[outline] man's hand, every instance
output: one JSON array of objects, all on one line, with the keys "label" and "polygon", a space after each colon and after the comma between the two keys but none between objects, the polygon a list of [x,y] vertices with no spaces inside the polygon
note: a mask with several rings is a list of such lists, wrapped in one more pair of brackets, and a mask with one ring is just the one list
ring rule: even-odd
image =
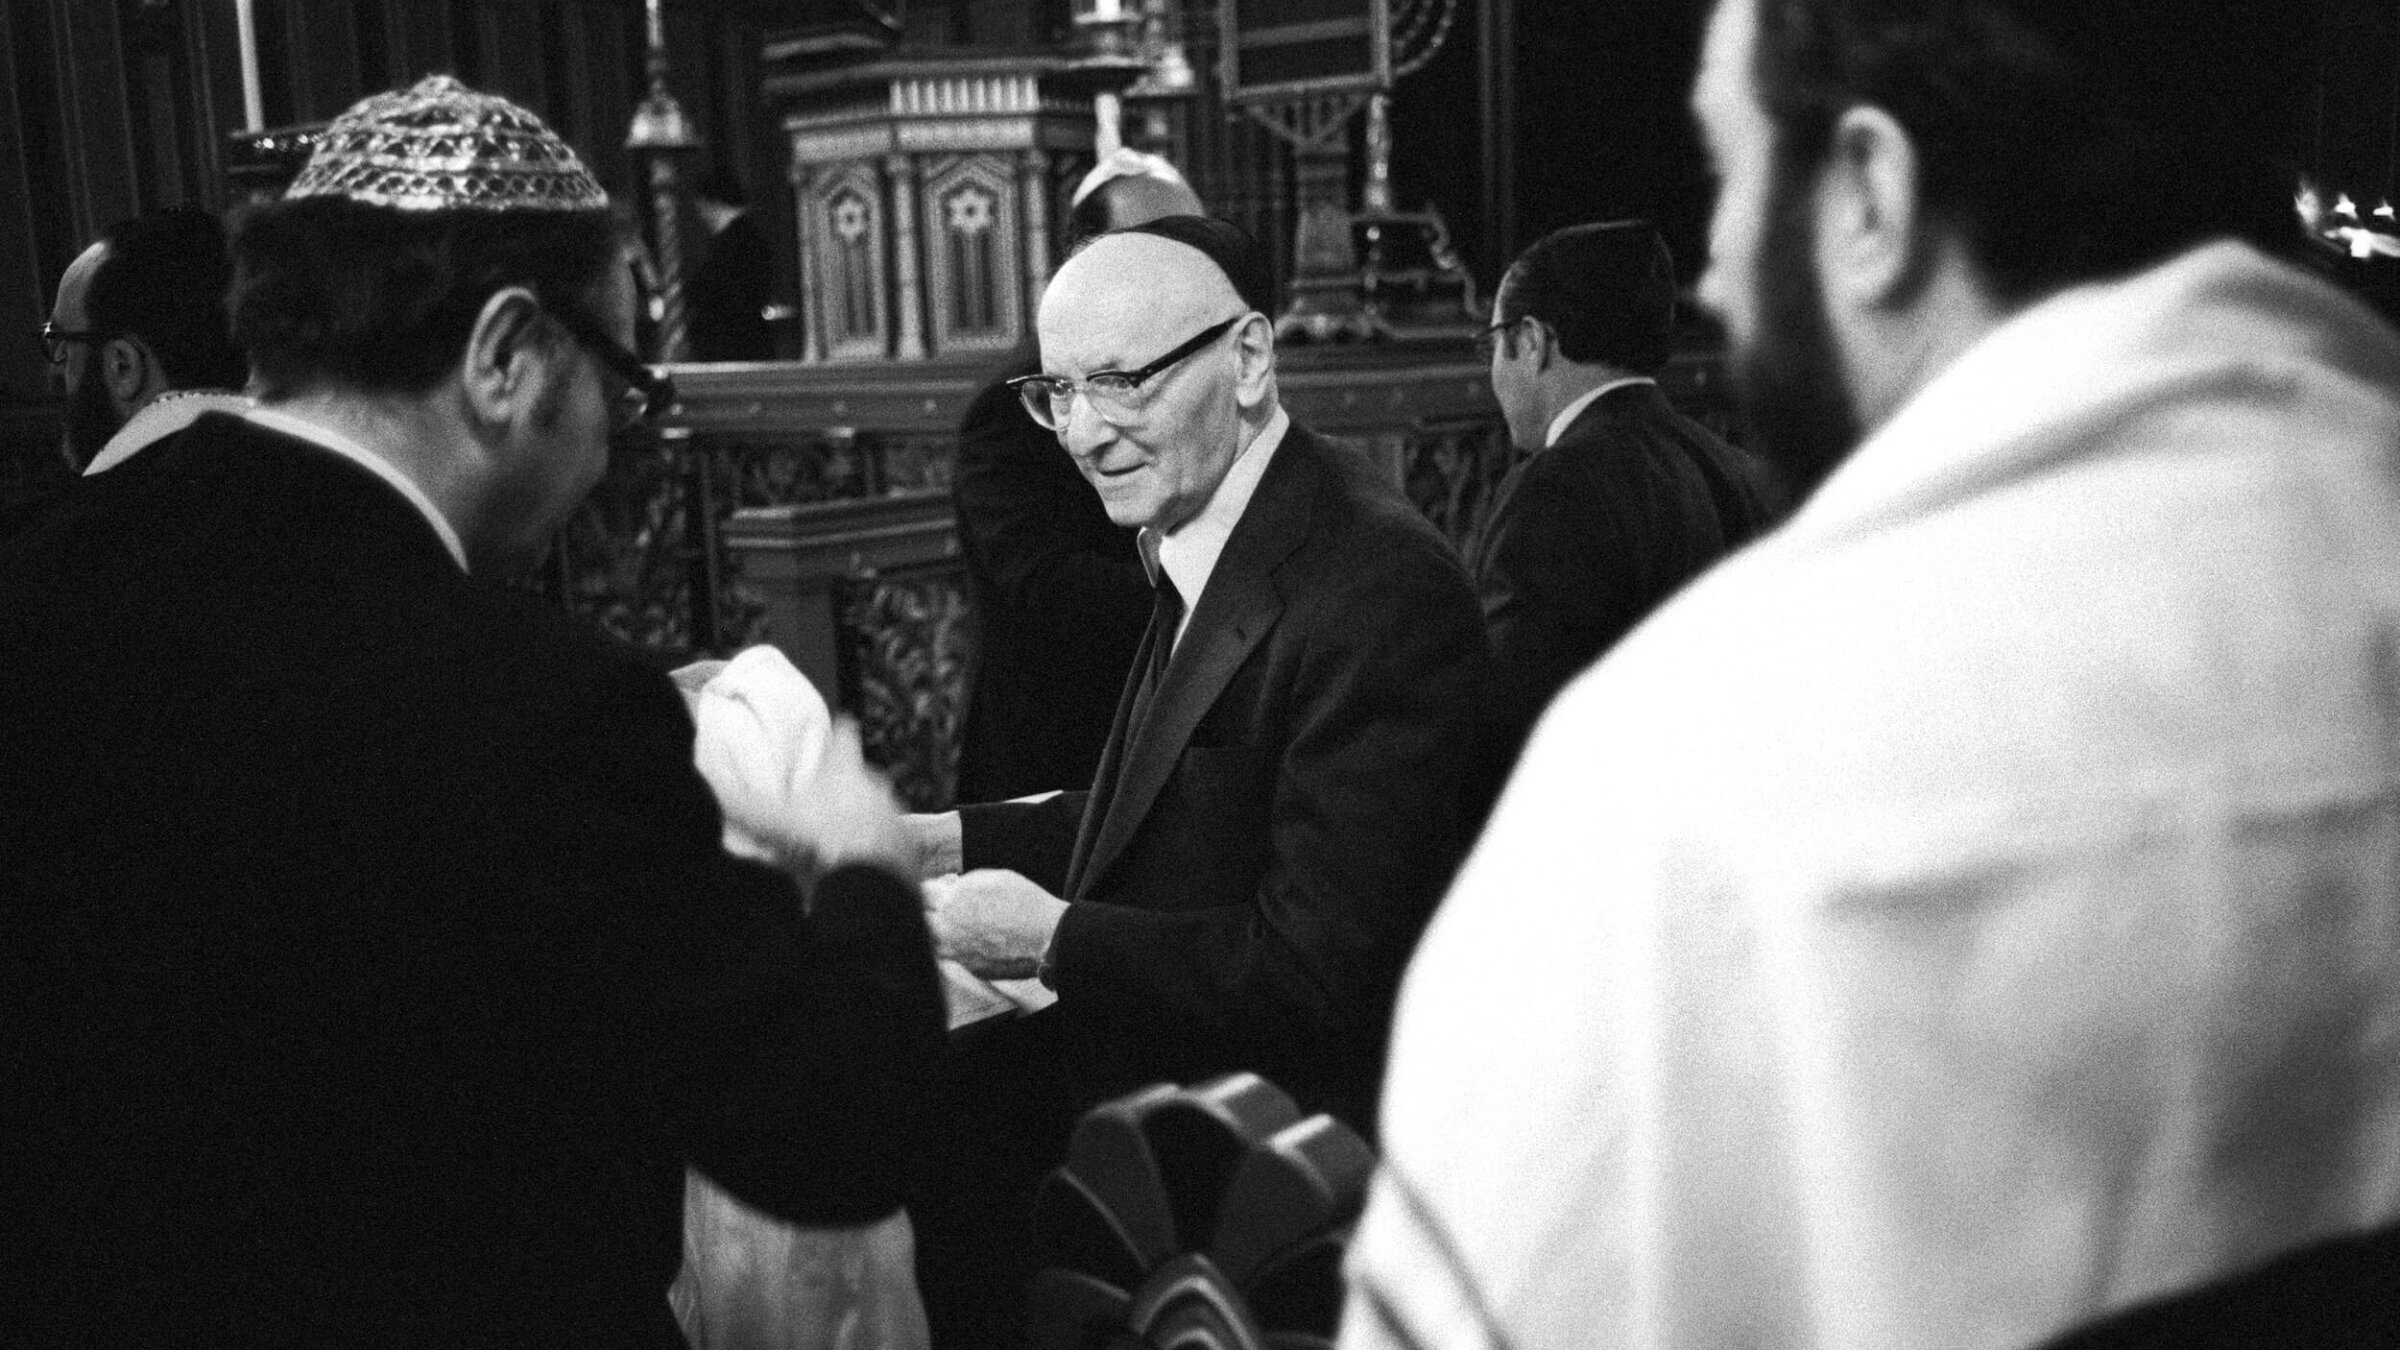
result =
[{"label": "man's hand", "polygon": [[963,825],[958,811],[930,814],[909,814],[901,819],[913,861],[913,875],[921,879],[931,879],[959,872],[963,865]]},{"label": "man's hand", "polygon": [[958,876],[928,881],[923,889],[937,954],[957,961],[972,972],[990,980],[1033,976],[1067,905],[1018,872],[1002,869],[979,869]]},{"label": "man's hand", "polygon": [[851,718],[837,717],[811,775],[793,785],[789,821],[796,860],[810,875],[819,875],[843,863],[872,863],[913,878],[916,851],[887,779],[865,763],[857,725]]}]

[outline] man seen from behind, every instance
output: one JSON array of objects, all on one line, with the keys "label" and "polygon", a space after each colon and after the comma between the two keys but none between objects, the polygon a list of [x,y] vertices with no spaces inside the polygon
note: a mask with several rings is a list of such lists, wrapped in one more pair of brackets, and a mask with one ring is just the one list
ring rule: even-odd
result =
[{"label": "man seen from behind", "polygon": [[2388,1345],[2398,1335],[2388,1275],[2400,1102],[2400,674],[2400,338],[2361,303],[2274,256],[2292,235],[2291,178],[2273,154],[2296,31],[2285,6],[2230,0],[1719,0],[1692,99],[1721,180],[1702,298],[1726,318],[1740,394],[1771,449],[1815,489],[1788,524],[1688,587],[1553,704],[1407,975],[1383,1114],[1385,1168],[1353,1246],[1345,1346],[2020,1350],[2375,1228],[2387,1230],[2381,1274],[2335,1246],[2264,1323],[2208,1316],[2149,1344]]}]

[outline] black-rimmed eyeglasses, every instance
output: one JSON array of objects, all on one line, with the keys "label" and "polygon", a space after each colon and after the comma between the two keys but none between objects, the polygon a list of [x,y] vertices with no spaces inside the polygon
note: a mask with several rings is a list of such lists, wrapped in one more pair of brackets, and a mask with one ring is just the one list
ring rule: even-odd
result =
[{"label": "black-rimmed eyeglasses", "polygon": [[64,365],[69,347],[79,343],[97,343],[106,340],[109,334],[96,330],[71,330],[58,328],[55,323],[46,321],[39,328],[38,337],[47,360],[52,366]]},{"label": "black-rimmed eyeglasses", "polygon": [[555,305],[547,310],[623,386],[613,398],[612,427],[619,432],[656,419],[675,403],[675,391],[671,377],[650,367],[595,322],[570,308]]},{"label": "black-rimmed eyeglasses", "polygon": [[1479,360],[1489,364],[1497,349],[1500,334],[1520,326],[1529,316],[1521,315],[1516,318],[1487,325],[1477,337],[1476,349]]},{"label": "black-rimmed eyeglasses", "polygon": [[1046,428],[1058,431],[1069,419],[1075,394],[1079,389],[1098,416],[1114,425],[1137,412],[1144,398],[1144,383],[1207,346],[1248,316],[1243,313],[1214,324],[1148,364],[1132,370],[1102,370],[1080,380],[1038,373],[1009,380],[1032,419]]}]

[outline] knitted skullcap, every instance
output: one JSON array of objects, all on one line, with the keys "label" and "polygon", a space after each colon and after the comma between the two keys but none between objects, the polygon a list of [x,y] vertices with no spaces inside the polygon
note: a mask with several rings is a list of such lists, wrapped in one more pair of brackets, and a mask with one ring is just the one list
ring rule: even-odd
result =
[{"label": "knitted skullcap", "polygon": [[471,90],[449,75],[431,75],[405,90],[388,91],[359,101],[329,124],[285,198],[336,197],[395,210],[584,211],[606,208],[607,195],[574,151],[533,114],[503,98]]}]

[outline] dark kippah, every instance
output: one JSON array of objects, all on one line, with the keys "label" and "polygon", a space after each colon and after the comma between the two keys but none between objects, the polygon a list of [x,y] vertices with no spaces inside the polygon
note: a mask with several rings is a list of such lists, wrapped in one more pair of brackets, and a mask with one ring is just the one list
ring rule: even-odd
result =
[{"label": "dark kippah", "polygon": [[1244,304],[1251,309],[1273,317],[1274,297],[1270,270],[1264,252],[1248,232],[1227,220],[1199,215],[1171,215],[1108,233],[1113,234],[1150,234],[1184,244],[1206,255],[1230,281]]}]

